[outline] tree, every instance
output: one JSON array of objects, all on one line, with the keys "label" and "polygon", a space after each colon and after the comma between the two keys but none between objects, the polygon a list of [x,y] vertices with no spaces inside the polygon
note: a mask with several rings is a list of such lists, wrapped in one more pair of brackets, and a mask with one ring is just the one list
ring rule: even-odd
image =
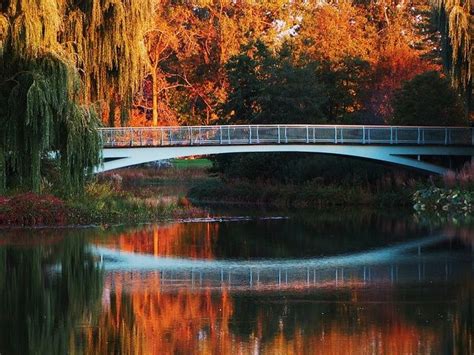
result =
[{"label": "tree", "polygon": [[326,89],[317,75],[317,66],[315,62],[295,62],[292,56],[292,48],[287,44],[274,54],[261,41],[244,47],[241,54],[231,58],[226,67],[230,87],[227,101],[223,106],[223,115],[232,122],[271,123],[311,123],[324,122],[323,107],[327,103]]},{"label": "tree", "polygon": [[[352,80],[351,90],[338,90],[330,96],[335,99],[328,108],[328,115],[331,120],[347,120],[347,116],[361,117],[372,122],[386,121],[391,117],[392,111],[391,103],[394,90],[398,89],[403,81],[408,80],[422,72],[437,68],[432,62],[433,53],[437,45],[437,41],[432,39],[434,31],[430,28],[427,14],[430,8],[423,0],[393,1],[370,1],[360,0],[355,2],[345,1],[323,3],[315,2],[307,2],[301,15],[302,19],[296,38],[298,55],[322,62],[329,70],[324,73],[328,80],[335,83],[339,81],[338,87],[343,88],[345,81],[341,79],[350,74],[358,80]],[[348,61],[353,61],[352,65],[348,65]]]},{"label": "tree", "polygon": [[[90,105],[97,102],[103,107],[109,102],[126,99],[142,80],[142,29],[149,11],[148,1],[86,0],[77,2],[45,0],[6,0],[0,5],[0,191],[5,189],[7,171],[16,177],[10,181],[38,192],[40,188],[42,162],[47,159],[56,161],[61,168],[62,186],[69,192],[80,190],[84,183],[86,173],[99,163],[100,154],[99,137],[96,129],[99,124],[95,108]],[[109,101],[109,96],[116,98]]]},{"label": "tree", "polygon": [[295,4],[284,0],[244,1],[223,0],[218,2],[208,1],[191,2],[187,1],[176,2],[166,0],[157,4],[152,27],[144,35],[150,61],[149,72],[146,78],[146,90],[136,98],[137,116],[147,116],[155,124],[192,124],[211,123],[216,121],[218,108],[226,99],[228,84],[224,64],[233,56],[238,54],[242,45],[253,41],[260,40],[272,48],[280,43],[282,38],[281,34],[293,26],[295,20],[291,18],[292,8]]},{"label": "tree", "polygon": [[[445,64],[451,76],[454,87],[465,93],[471,85],[472,50],[471,45],[473,33],[472,34],[471,3],[467,0],[457,0],[449,1],[444,0],[436,2],[437,6],[438,16],[437,20],[438,27],[442,34]],[[469,92],[469,101],[471,94]]]},{"label": "tree", "polygon": [[455,126],[467,124],[459,96],[451,86],[449,80],[440,76],[439,72],[431,71],[416,76],[411,80],[406,82],[399,91],[395,94],[393,105],[394,109],[394,117],[391,123],[399,125],[422,125],[445,126]]}]

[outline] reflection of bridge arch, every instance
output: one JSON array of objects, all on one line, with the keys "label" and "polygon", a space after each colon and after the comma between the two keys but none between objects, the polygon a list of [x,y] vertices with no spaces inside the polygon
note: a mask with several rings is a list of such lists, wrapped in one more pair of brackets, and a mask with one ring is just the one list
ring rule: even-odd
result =
[{"label": "reflection of bridge arch", "polygon": [[279,125],[250,125],[248,126],[209,126],[187,127],[133,128],[102,129],[101,133],[104,146],[103,155],[105,163],[96,170],[100,172],[165,159],[201,155],[236,153],[275,152],[296,152],[328,154],[363,158],[406,166],[434,173],[442,173],[447,169],[420,160],[424,156],[474,156],[474,130],[469,128],[369,126]]},{"label": "reflection of bridge arch", "polygon": [[132,273],[134,282],[144,282],[144,288],[149,274],[158,275],[163,288],[190,287],[230,287],[234,289],[258,289],[262,290],[274,288],[314,287],[339,286],[349,285],[354,286],[372,282],[413,282],[422,281],[428,278],[444,281],[453,275],[453,262],[446,260],[444,270],[439,270],[439,260],[419,255],[420,249],[445,241],[447,237],[432,237],[377,250],[349,255],[320,258],[288,260],[225,261],[159,257],[126,252],[100,247],[94,249],[96,254],[100,255],[105,270],[116,275]]}]

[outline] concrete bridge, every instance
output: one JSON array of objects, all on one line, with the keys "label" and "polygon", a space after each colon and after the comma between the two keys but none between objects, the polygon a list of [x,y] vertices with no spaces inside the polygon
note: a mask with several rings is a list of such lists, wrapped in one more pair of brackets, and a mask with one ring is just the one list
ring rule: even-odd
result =
[{"label": "concrete bridge", "polygon": [[364,126],[334,125],[288,125],[226,125],[204,126],[154,127],[128,127],[100,129],[104,149],[103,153],[104,163],[95,171],[102,172],[159,160],[199,155],[234,153],[279,152],[297,152],[327,154],[362,158],[410,167],[432,173],[443,174],[448,168],[425,161],[426,157],[452,157],[457,156],[474,157],[474,129],[466,127]]}]

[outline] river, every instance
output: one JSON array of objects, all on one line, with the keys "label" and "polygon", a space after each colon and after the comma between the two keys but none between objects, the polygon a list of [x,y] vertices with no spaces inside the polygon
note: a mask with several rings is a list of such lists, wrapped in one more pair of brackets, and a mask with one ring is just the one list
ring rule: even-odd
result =
[{"label": "river", "polygon": [[41,229],[17,229],[0,231],[0,354],[60,354],[71,353],[104,354],[234,354],[473,354],[474,290],[474,228],[432,224],[416,219],[410,212],[370,211],[359,209],[285,213],[237,211],[220,213],[218,218],[179,221],[133,227]]}]

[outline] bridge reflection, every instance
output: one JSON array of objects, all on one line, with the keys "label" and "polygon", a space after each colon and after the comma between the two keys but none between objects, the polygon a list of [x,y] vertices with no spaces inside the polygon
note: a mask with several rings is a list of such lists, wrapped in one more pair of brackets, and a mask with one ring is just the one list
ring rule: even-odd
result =
[{"label": "bridge reflection", "polygon": [[257,290],[299,288],[362,286],[369,283],[387,284],[432,281],[447,281],[461,275],[457,268],[464,270],[467,268],[457,258],[455,262],[441,252],[424,252],[424,249],[449,240],[449,236],[435,236],[376,250],[340,256],[286,260],[267,259],[263,260],[211,260],[165,257],[157,257],[139,253],[126,252],[103,247],[95,247],[94,252],[99,258],[106,272],[115,279],[120,278],[122,284],[131,287],[138,284],[145,288],[151,278],[154,286],[158,280],[161,289],[190,288],[199,288],[243,290],[253,289]]}]

